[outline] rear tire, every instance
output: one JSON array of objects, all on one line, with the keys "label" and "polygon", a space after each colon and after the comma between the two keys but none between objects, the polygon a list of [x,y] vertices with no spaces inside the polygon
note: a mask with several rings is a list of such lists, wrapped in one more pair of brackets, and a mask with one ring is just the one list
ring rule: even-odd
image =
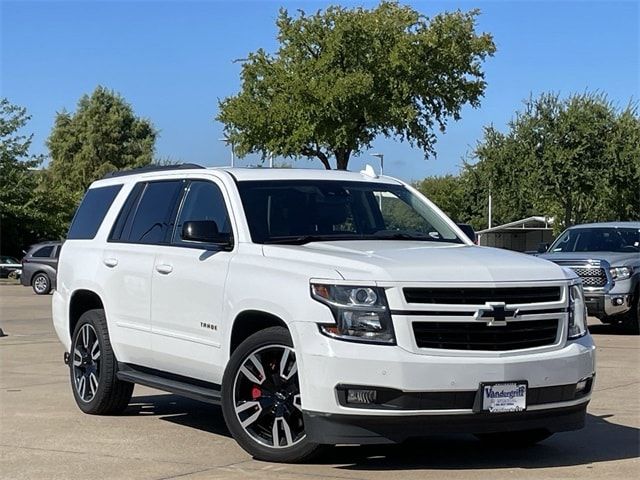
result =
[{"label": "rear tire", "polygon": [[71,385],[74,397],[78,406],[84,413],[98,415],[120,414],[127,406],[132,396],[134,384],[116,379],[117,362],[110,343],[104,311],[100,309],[94,309],[82,314],[74,330],[69,361]]},{"label": "rear tire", "polygon": [[32,287],[34,292],[38,295],[46,295],[50,293],[51,289],[51,282],[47,274],[40,272],[35,275],[32,280]]},{"label": "rear tire", "polygon": [[241,343],[233,353],[225,370],[222,386],[222,409],[225,421],[232,435],[242,448],[258,460],[293,463],[307,461],[321,451],[321,445],[308,441],[302,421],[302,409],[300,400],[297,364],[290,333],[284,327],[271,327],[253,334]]},{"label": "rear tire", "polygon": [[529,447],[546,439],[554,434],[544,429],[536,429],[534,430],[515,431],[491,433],[475,434],[478,439],[484,443],[489,443],[495,445],[500,445],[506,447],[518,448]]}]

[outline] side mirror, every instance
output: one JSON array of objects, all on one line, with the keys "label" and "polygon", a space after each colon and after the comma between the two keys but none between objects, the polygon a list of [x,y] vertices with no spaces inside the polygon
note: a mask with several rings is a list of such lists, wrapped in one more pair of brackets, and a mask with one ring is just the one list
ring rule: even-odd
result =
[{"label": "side mirror", "polygon": [[230,238],[228,234],[220,234],[216,222],[208,220],[200,220],[196,221],[187,221],[183,224],[181,237],[183,241],[197,242],[230,246]]},{"label": "side mirror", "polygon": [[545,242],[541,242],[543,243],[539,243],[537,251],[539,253],[545,253],[548,251],[550,244]]},{"label": "side mirror", "polygon": [[478,242],[477,241],[477,237],[475,231],[471,225],[467,224],[457,224],[458,228],[474,243]]}]

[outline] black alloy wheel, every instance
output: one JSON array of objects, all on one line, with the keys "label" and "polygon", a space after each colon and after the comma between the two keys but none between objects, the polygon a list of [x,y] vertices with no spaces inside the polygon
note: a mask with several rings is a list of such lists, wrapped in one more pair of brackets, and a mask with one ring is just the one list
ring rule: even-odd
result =
[{"label": "black alloy wheel", "polygon": [[78,331],[71,358],[72,375],[74,380],[74,387],[79,399],[84,402],[90,402],[95,396],[99,387],[101,364],[101,354],[100,345],[97,334],[93,326],[86,322]]}]

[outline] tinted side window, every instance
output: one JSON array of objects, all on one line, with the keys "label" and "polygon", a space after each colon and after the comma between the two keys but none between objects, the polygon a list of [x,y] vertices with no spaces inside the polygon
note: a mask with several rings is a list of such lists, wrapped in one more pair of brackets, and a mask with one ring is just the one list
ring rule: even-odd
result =
[{"label": "tinted side window", "polygon": [[51,255],[53,251],[54,247],[53,245],[49,246],[46,246],[39,249],[34,252],[31,256],[37,258],[49,258]]},{"label": "tinted side window", "polygon": [[185,221],[215,221],[219,233],[223,236],[231,234],[231,226],[224,199],[218,186],[212,182],[206,181],[192,181],[189,186],[180,212],[177,220],[174,238],[174,243],[182,243],[181,237],[183,225]]},{"label": "tinted side window", "polygon": [[122,239],[135,243],[167,243],[167,234],[172,230],[171,219],[182,184],[182,180],[170,181],[148,182],[143,192],[133,219],[130,232],[126,239],[123,234]]},{"label": "tinted side window", "polygon": [[109,241],[117,241],[128,238],[128,235],[131,229],[131,226],[141,194],[144,190],[147,184],[143,182],[135,185],[121,209],[115,222],[109,237]]},{"label": "tinted side window", "polygon": [[122,186],[121,184],[111,186],[89,189],[85,195],[75,215],[67,236],[68,239],[93,239],[95,236],[106,214]]}]

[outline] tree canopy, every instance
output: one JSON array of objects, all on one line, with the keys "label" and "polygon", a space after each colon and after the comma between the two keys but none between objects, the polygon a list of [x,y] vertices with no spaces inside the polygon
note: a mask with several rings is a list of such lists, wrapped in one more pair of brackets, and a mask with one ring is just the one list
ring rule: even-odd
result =
[{"label": "tree canopy", "polygon": [[98,86],[91,95],[83,95],[80,99],[75,113],[63,112],[57,114],[53,129],[47,142],[51,158],[49,169],[52,182],[73,192],[83,193],[91,182],[111,171],[134,168],[150,164],[153,160],[154,149],[157,133],[150,121],[136,116],[131,106],[116,92]]},{"label": "tree canopy", "polygon": [[576,224],[604,220],[638,220],[640,213],[640,122],[636,103],[620,109],[600,93],[585,93],[562,98],[555,94],[543,94],[526,102],[523,110],[517,113],[504,133],[491,126],[486,127],[483,138],[476,147],[474,155],[477,162],[466,166],[461,176],[460,186],[467,201],[464,216],[478,226],[485,226],[487,199],[490,191],[493,198],[493,216],[499,224],[532,215],[546,214],[556,219],[556,230]]},{"label": "tree canopy", "polygon": [[37,190],[41,173],[37,170],[42,161],[42,157],[29,154],[33,135],[22,133],[30,118],[25,108],[14,105],[4,97],[0,101],[0,249],[2,253],[20,256],[22,249],[32,243],[51,235],[55,238],[58,233],[54,223]]},{"label": "tree canopy", "polygon": [[437,130],[444,131],[450,118],[458,120],[463,105],[478,106],[486,85],[481,63],[496,50],[491,35],[476,32],[477,11],[444,13],[429,19],[410,7],[386,1],[372,9],[332,6],[309,16],[301,10],[295,18],[282,8],[277,20],[279,48],[273,55],[260,48],[243,61],[240,93],[220,101],[218,118],[224,125],[226,134],[240,156],[250,153],[273,154],[280,156],[318,158],[325,168],[330,169],[332,156],[338,169],[346,169],[351,156],[367,149],[378,135],[399,139],[423,150],[426,157],[433,154]]}]

